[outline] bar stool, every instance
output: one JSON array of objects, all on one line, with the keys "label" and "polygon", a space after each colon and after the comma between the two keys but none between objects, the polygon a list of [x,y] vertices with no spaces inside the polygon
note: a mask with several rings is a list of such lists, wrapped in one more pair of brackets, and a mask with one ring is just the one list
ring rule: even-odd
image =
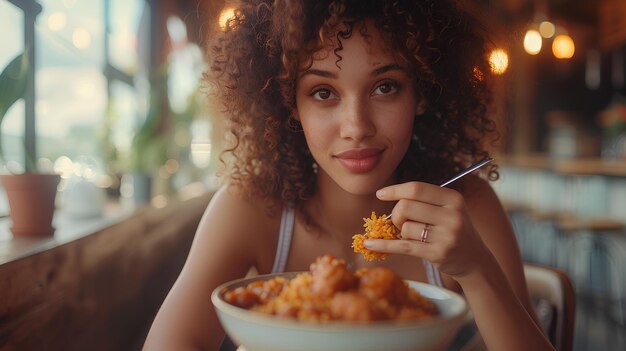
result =
[{"label": "bar stool", "polygon": [[528,212],[528,218],[527,231],[525,234],[526,239],[530,242],[526,249],[528,252],[529,262],[555,267],[559,241],[558,232],[555,222],[558,217],[557,212],[540,211],[537,210]]},{"label": "bar stool", "polygon": [[506,165],[501,168],[501,177],[494,187],[499,197],[503,200],[519,245],[523,260],[529,262],[547,265],[553,265],[557,244],[557,234],[554,224],[554,220],[562,194],[562,182],[559,176],[548,168],[548,159],[544,157],[530,157],[518,160],[523,166]]},{"label": "bar stool", "polygon": [[623,234],[625,226],[621,223],[606,219],[582,219],[570,216],[564,216],[559,219],[557,226],[561,236],[565,238],[562,242],[566,244],[568,254],[564,263],[568,273],[572,278],[576,291],[582,296],[588,298],[599,307],[607,308],[620,302],[623,282],[623,278],[615,276],[624,265],[620,265],[620,256],[616,256],[611,239],[613,235]]},{"label": "bar stool", "polygon": [[626,231],[623,229],[606,232],[603,235],[609,253],[608,257],[612,259],[615,263],[609,269],[610,286],[609,297],[609,313],[613,320],[625,327],[626,323],[626,274],[623,272],[626,265]]}]

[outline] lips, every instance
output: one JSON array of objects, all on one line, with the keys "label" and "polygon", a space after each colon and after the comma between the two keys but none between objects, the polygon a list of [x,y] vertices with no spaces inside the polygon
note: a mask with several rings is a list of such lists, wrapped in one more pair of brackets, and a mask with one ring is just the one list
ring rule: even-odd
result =
[{"label": "lips", "polygon": [[371,171],[381,160],[384,149],[372,148],[362,148],[360,149],[352,149],[344,151],[336,155],[339,162],[351,173],[365,173]]}]

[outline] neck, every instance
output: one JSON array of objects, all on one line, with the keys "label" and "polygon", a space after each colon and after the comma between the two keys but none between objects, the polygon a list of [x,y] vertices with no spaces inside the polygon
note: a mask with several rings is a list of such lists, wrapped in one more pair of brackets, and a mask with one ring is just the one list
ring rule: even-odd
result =
[{"label": "neck", "polygon": [[392,202],[380,201],[374,194],[358,195],[349,193],[343,189],[336,183],[321,171],[317,181],[317,191],[312,201],[316,203],[317,208],[313,210],[317,221],[323,230],[341,241],[351,239],[354,234],[363,233],[363,217],[369,218],[373,210],[378,215],[389,214],[396,202]]}]

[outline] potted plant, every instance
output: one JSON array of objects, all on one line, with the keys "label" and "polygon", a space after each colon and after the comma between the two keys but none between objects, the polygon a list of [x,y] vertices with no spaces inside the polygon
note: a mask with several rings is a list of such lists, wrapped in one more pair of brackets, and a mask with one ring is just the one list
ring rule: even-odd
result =
[{"label": "potted plant", "polygon": [[133,137],[129,158],[129,170],[132,177],[134,202],[139,205],[150,202],[152,196],[153,180],[160,167],[164,165],[168,158],[172,140],[171,129],[169,118],[171,112],[167,94],[167,65],[164,64],[151,74],[147,109],[145,117]]},{"label": "potted plant", "polygon": [[[52,218],[54,213],[57,188],[60,178],[58,174],[44,174],[38,172],[34,155],[29,154],[25,147],[25,159],[29,164],[24,173],[18,174],[0,174],[0,182],[4,188],[8,199],[12,224],[11,230],[15,236],[44,236],[53,234]],[[25,95],[30,75],[34,74],[30,68],[29,61],[29,50],[25,51],[13,59],[0,73],[0,128],[7,112],[13,104]],[[2,147],[2,141],[0,132],[0,157],[6,165],[6,160]]]}]

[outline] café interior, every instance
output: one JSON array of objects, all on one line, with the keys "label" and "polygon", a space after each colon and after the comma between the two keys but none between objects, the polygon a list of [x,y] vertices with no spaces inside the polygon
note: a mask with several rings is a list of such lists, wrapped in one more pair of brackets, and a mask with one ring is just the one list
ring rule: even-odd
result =
[{"label": "caf\u00e9 interior", "polygon": [[[210,0],[0,0],[0,70],[25,57],[31,70],[23,95],[12,104],[0,93],[0,113],[0,152],[3,175],[42,173],[59,175],[51,195],[39,190],[36,212],[44,213],[44,202],[52,202],[52,227],[31,236],[33,217],[18,225],[17,206],[9,202],[9,184],[3,180],[0,190],[0,350],[140,350],[156,313],[182,267],[204,209],[219,186],[220,153],[225,143],[219,108],[208,101],[202,83],[211,35],[222,28],[235,9],[236,1]],[[494,101],[489,113],[495,118],[500,138],[490,149],[501,176],[492,184],[509,215],[525,264],[551,268],[563,274],[561,301],[554,314],[569,313],[564,322],[568,341],[556,348],[564,350],[626,350],[626,222],[626,0],[464,0],[459,3],[480,20],[492,36],[488,44],[493,78]]]}]

